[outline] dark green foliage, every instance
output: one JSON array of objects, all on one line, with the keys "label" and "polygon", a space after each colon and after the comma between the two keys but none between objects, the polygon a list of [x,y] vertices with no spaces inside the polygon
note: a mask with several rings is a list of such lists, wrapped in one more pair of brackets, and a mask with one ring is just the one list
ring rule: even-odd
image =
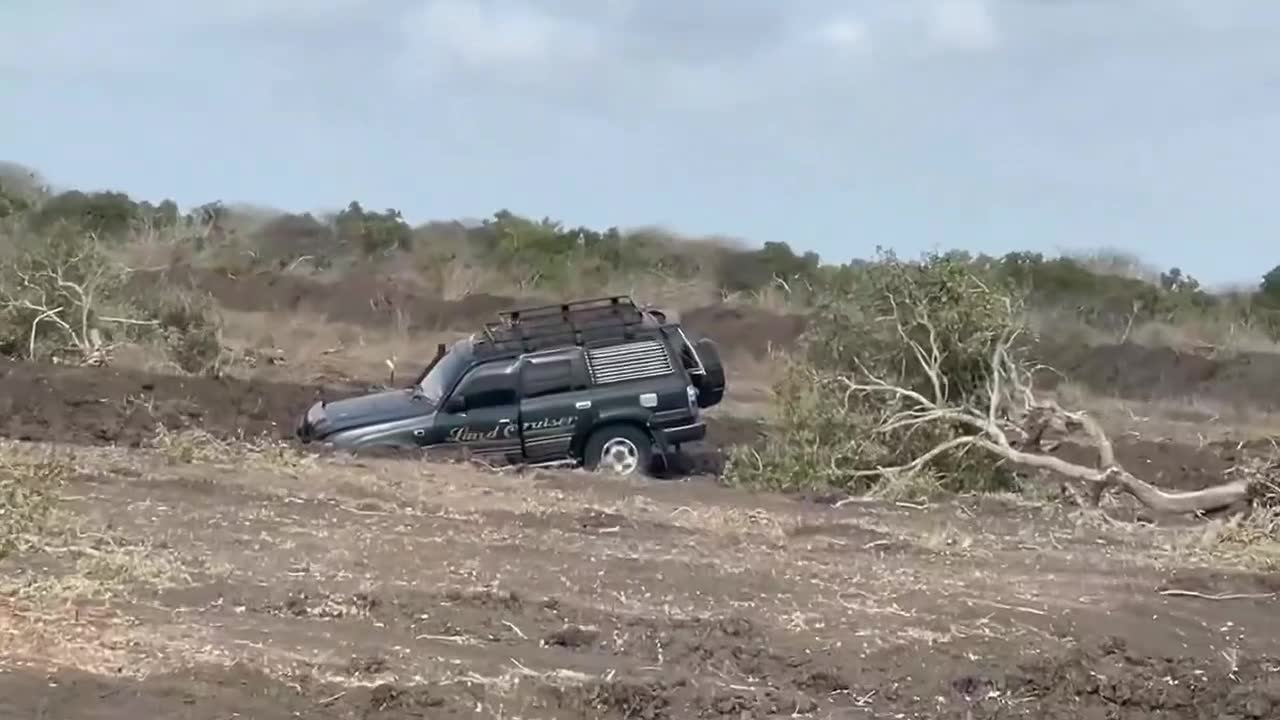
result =
[{"label": "dark green foliage", "polygon": [[1259,288],[1259,301],[1267,306],[1280,308],[1280,264],[1266,273],[1262,279]]},{"label": "dark green foliage", "polygon": [[404,251],[410,249],[412,242],[412,229],[398,210],[390,209],[380,213],[367,211],[357,202],[353,201],[335,217],[336,232],[340,241],[358,248],[363,255],[376,255],[396,251]]},{"label": "dark green foliage", "polygon": [[1222,298],[1201,290],[1197,281],[1176,268],[1163,274],[1159,285],[1135,278],[1093,272],[1078,261],[1068,258],[1046,258],[1040,253],[1018,252],[1010,254],[990,266],[999,274],[1019,286],[1026,293],[1031,306],[1071,309],[1086,323],[1100,328],[1113,330],[1129,325],[1155,321],[1171,323],[1203,316],[1224,306]]},{"label": "dark green foliage", "polygon": [[811,283],[817,276],[821,258],[815,253],[808,252],[798,257],[786,242],[766,242],[759,250],[731,250],[727,252],[720,267],[719,282],[721,288],[732,292],[751,291],[781,281],[789,285],[796,282]]},{"label": "dark green foliage", "polygon": [[42,231],[56,224],[68,223],[92,233],[107,236],[116,236],[130,229],[141,217],[140,207],[124,193],[112,192],[85,193],[78,191],[69,191],[51,197],[31,214],[32,229]]}]

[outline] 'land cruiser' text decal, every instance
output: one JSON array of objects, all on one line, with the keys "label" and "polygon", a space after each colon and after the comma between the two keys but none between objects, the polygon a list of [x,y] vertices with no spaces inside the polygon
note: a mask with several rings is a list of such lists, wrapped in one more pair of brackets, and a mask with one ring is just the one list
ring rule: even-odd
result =
[{"label": "'land cruiser' text decal", "polygon": [[[457,443],[489,441],[514,438],[519,425],[515,423],[503,422],[484,429],[480,429],[470,426],[463,426],[450,430],[447,436],[447,441]],[[562,416],[542,419],[523,423],[523,432],[527,433],[531,431],[571,428],[576,424],[577,416]]]}]

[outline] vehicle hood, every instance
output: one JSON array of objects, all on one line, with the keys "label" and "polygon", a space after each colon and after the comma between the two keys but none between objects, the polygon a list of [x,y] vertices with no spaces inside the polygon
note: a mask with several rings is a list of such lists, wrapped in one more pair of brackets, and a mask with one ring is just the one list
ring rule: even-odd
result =
[{"label": "vehicle hood", "polygon": [[319,438],[346,429],[396,421],[434,413],[437,407],[425,398],[420,396],[415,397],[413,389],[398,389],[327,402],[323,405],[316,403],[308,412],[304,422],[309,426],[309,435]]}]

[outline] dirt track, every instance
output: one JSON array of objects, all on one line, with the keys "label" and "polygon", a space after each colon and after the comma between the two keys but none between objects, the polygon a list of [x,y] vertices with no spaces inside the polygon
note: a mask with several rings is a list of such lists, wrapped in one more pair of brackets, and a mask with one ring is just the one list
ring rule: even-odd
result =
[{"label": "dirt track", "polygon": [[1212,593],[1280,591],[1275,577],[1184,570],[1187,558],[1158,553],[1164,531],[1117,531],[1048,507],[972,501],[921,509],[871,503],[837,510],[694,483],[620,483],[573,473],[504,474],[391,460],[221,458],[217,464],[189,465],[147,451],[78,450],[86,474],[67,488],[64,511],[77,519],[57,543],[4,565],[12,598],[0,607],[0,716],[64,718],[514,718],[1020,717],[1265,718],[1280,707],[1280,643],[1274,632],[1275,600],[1214,601],[1158,594],[1164,587]]}]

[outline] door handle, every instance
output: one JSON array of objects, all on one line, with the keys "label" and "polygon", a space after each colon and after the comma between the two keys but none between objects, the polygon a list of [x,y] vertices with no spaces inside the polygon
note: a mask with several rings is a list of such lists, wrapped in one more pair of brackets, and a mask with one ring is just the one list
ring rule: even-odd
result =
[{"label": "door handle", "polygon": [[502,418],[497,421],[500,423],[507,423],[511,422],[509,418]]},{"label": "door handle", "polygon": [[413,431],[413,435],[420,438],[425,436],[425,430],[421,429],[417,429]]},{"label": "door handle", "polygon": [[585,401],[579,401],[575,403],[575,408],[581,410],[589,409],[592,405],[592,403],[589,399]]}]

